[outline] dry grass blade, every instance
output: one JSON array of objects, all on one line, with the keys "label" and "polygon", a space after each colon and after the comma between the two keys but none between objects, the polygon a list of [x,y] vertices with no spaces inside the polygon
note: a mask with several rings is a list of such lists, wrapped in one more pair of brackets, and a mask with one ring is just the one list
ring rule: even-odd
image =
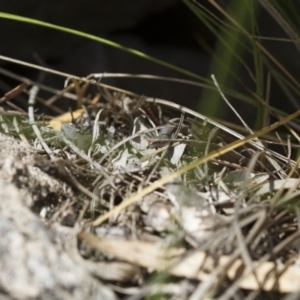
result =
[{"label": "dry grass blade", "polygon": [[4,95],[5,96],[0,99],[0,105],[4,102],[9,100],[15,97],[24,91],[28,86],[28,84],[24,82],[25,83],[22,83],[18,86]]}]

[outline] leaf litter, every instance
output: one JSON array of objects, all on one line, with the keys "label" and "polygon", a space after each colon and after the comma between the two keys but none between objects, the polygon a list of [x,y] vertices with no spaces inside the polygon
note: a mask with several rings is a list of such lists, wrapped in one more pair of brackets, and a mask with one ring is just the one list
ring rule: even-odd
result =
[{"label": "leaf litter", "polygon": [[[227,152],[222,152],[223,147],[243,138],[240,134],[198,113],[168,101],[139,95],[103,84],[92,77],[68,80],[66,87],[60,91],[51,88],[51,97],[43,98],[44,85],[13,75],[19,83],[1,98],[0,117],[1,140],[10,140],[9,148],[1,147],[1,179],[10,182],[25,192],[24,205],[38,217],[44,227],[53,235],[56,242],[74,262],[112,293],[105,299],[138,299],[158,295],[165,299],[203,299],[208,297],[222,299],[265,299],[265,294],[282,300],[287,293],[296,293],[300,287],[299,252],[299,211],[297,203],[299,192],[299,172],[298,163],[264,146],[263,141],[252,139]],[[72,109],[62,117],[55,116],[60,109],[57,103],[67,99],[76,99],[77,109]],[[161,184],[156,184],[202,157],[209,157],[205,161]],[[49,177],[42,184],[38,182],[42,175],[30,175],[33,169]],[[20,96],[30,98],[28,114],[25,109]],[[16,165],[8,156],[18,157],[21,166]],[[37,87],[41,90],[34,95],[32,87]],[[29,149],[30,155],[23,155],[24,149]],[[210,158],[212,150],[220,154]],[[126,202],[134,194],[136,201]],[[22,145],[19,150],[13,150],[21,141]],[[148,187],[148,193],[141,192]]]}]

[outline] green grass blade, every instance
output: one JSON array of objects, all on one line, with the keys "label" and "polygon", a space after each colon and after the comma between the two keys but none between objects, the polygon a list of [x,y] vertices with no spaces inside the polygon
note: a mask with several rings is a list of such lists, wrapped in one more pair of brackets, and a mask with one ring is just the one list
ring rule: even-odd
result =
[{"label": "green grass blade", "polygon": [[108,46],[113,47],[118,49],[148,60],[154,63],[158,64],[167,68],[201,81],[207,83],[211,82],[197,74],[164,61],[148,55],[140,51],[127,47],[121,45],[112,41],[90,34],[80,31],[65,27],[38,20],[16,15],[3,12],[0,12],[0,18],[23,22],[39,26],[45,27],[64,32],[78,36],[98,42],[99,42]]},{"label": "green grass blade", "polygon": [[[255,70],[256,86],[256,93],[260,98],[264,99],[265,95],[265,88],[264,71],[263,56],[257,44],[259,41],[256,43],[252,40],[253,54],[254,66]],[[258,1],[248,0],[246,2],[249,8],[250,29],[253,36],[259,35],[258,25],[256,22],[258,15],[259,11],[258,6]],[[257,129],[267,126],[265,118],[267,116],[266,111],[266,107],[261,104],[258,101],[257,106],[257,115],[255,127]]]},{"label": "green grass blade", "polygon": [[[184,2],[196,15],[212,32],[217,38],[217,43],[215,55],[211,68],[210,73],[215,75],[222,89],[230,88],[234,85],[235,79],[234,74],[238,74],[238,70],[242,65],[246,66],[243,57],[245,50],[250,47],[245,42],[245,34],[234,24],[228,24],[228,26],[223,26],[220,22],[217,32],[213,31],[215,24],[215,20],[202,17],[205,15],[201,9],[189,0],[183,0]],[[200,108],[201,112],[210,116],[217,116],[220,118],[224,117],[224,114],[227,110],[227,108],[221,99],[218,93],[206,90],[203,94]],[[247,23],[249,23],[249,8],[246,6],[244,1],[236,0],[231,0],[230,2],[231,12],[236,22],[243,26],[248,27]]]}]

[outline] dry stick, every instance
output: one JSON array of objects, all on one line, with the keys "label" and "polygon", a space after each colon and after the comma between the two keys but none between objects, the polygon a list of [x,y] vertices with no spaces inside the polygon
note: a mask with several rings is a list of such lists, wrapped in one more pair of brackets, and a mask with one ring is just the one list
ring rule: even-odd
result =
[{"label": "dry stick", "polygon": [[8,92],[1,98],[0,99],[0,105],[9,100],[14,98],[24,91],[28,86],[29,84],[25,82],[22,83]]},{"label": "dry stick", "polygon": [[65,88],[56,94],[55,94],[47,100],[46,101],[46,105],[50,106],[51,105],[58,100],[58,98],[62,97],[63,96],[68,92],[69,92],[74,89],[74,84],[71,84]]},{"label": "dry stick", "polygon": [[252,140],[273,130],[295,118],[300,115],[300,109],[298,111],[282,119],[268,127],[263,128],[259,131],[247,136],[240,140],[235,141],[227,145],[220,149],[213,151],[209,154],[193,162],[187,166],[183,167],[176,172],[168,175],[158,180],[150,185],[139,192],[134,194],[130,197],[126,199],[112,210],[96,219],[93,223],[94,226],[98,226],[105,221],[111,216],[115,213],[118,212],[127,207],[156,189],[171,181],[177,177],[191,170],[197,166],[209,161],[210,159],[215,158],[224,154],[239,147]]},{"label": "dry stick", "polygon": [[[9,110],[4,110],[1,106],[0,109],[0,115],[11,116],[15,116],[28,117],[28,111],[26,112],[13,111]],[[46,115],[41,116],[36,114],[33,116],[38,117],[39,117],[43,119],[44,120],[50,120],[54,117]]]},{"label": "dry stick", "polygon": [[118,73],[96,73],[91,75],[95,78],[134,78],[152,80],[160,80],[166,82],[168,81],[171,82],[179,83],[189,85],[205,88],[209,89],[214,90],[214,87],[207,84],[200,83],[196,81],[189,80],[178,78],[161,76],[146,74],[138,74]]}]

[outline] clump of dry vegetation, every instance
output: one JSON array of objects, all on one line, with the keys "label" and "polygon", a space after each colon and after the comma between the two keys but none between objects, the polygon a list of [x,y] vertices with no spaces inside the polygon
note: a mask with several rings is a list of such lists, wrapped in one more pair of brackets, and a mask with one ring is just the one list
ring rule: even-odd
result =
[{"label": "clump of dry vegetation", "polygon": [[[266,141],[257,139],[253,134],[245,138],[232,130],[194,111],[165,100],[149,98],[102,84],[91,78],[69,80],[66,88],[60,91],[50,90],[54,94],[46,100],[37,96],[36,91],[51,88],[14,76],[20,80],[20,84],[1,98],[1,170],[2,198],[7,200],[2,203],[1,213],[11,229],[5,232],[13,244],[17,243],[14,236],[19,236],[19,245],[26,249],[21,263],[18,249],[9,247],[5,237],[0,250],[8,256],[7,271],[19,262],[14,280],[20,280],[18,272],[27,274],[22,284],[26,287],[23,292],[14,289],[4,275],[1,285],[7,295],[38,297],[59,285],[61,290],[50,291],[61,298],[63,292],[78,297],[86,297],[84,288],[93,290],[92,298],[102,295],[103,299],[125,298],[136,299],[158,295],[163,298],[184,299],[203,299],[209,295],[221,299],[261,297],[266,293],[277,297],[297,291],[299,285],[298,252],[300,235],[298,229],[299,215],[295,205],[299,192],[299,171],[297,162],[265,147]],[[54,283],[47,288],[40,282],[34,282],[35,289],[29,289],[25,282],[33,280],[26,260],[36,260],[45,251],[56,253],[54,261],[41,261],[40,268],[33,269],[40,276],[49,276]],[[67,98],[75,100],[81,107],[60,117],[51,117],[51,112],[58,112],[57,102]],[[86,280],[80,283],[71,276],[69,282],[61,279],[68,266],[57,263],[66,254],[80,279],[86,273]],[[20,96],[29,98],[28,112],[22,110],[17,103]],[[49,116],[34,113],[37,104],[45,106],[50,111]],[[269,131],[293,117],[289,117],[256,135]],[[71,291],[74,286],[81,292],[77,295]],[[46,238],[49,249],[44,250]]]}]

